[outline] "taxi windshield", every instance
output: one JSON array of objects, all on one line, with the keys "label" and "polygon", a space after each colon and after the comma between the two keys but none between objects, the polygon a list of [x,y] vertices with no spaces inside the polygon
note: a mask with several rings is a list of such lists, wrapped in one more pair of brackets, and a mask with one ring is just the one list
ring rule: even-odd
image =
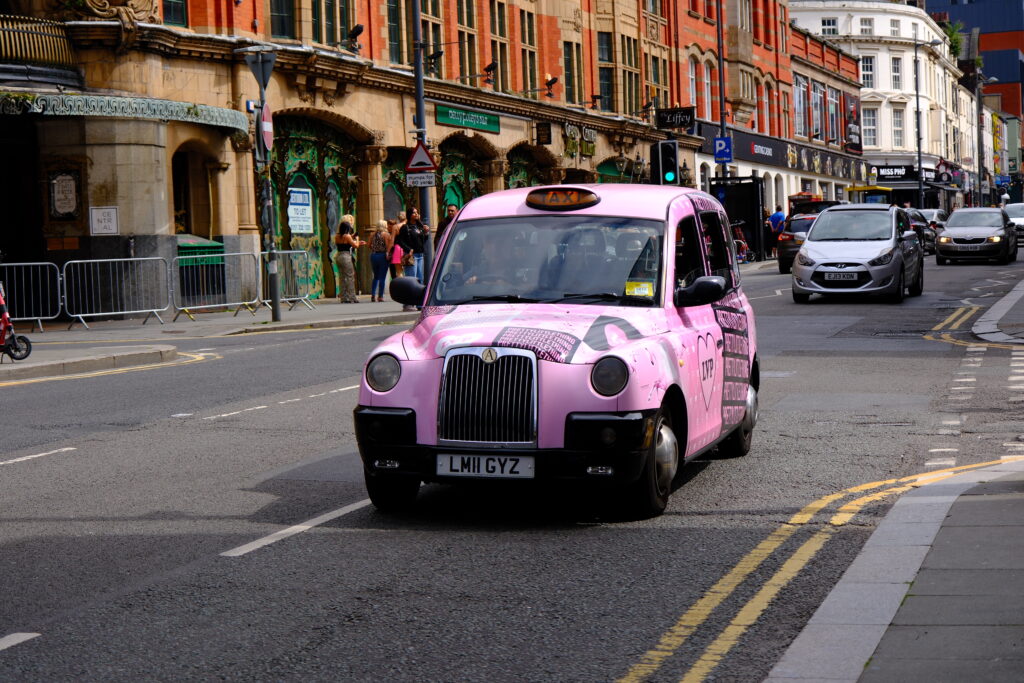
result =
[{"label": "taxi windshield", "polygon": [[854,210],[838,210],[836,211],[827,211],[819,215],[808,236],[808,241],[852,241],[887,240],[893,237],[892,219],[889,211],[869,210],[862,211]]},{"label": "taxi windshield", "polygon": [[429,305],[454,305],[473,302],[566,302],[589,304],[653,306],[659,301],[664,224],[657,221],[618,217],[583,216],[563,214],[555,216],[527,216],[461,221],[452,227],[431,287]]}]

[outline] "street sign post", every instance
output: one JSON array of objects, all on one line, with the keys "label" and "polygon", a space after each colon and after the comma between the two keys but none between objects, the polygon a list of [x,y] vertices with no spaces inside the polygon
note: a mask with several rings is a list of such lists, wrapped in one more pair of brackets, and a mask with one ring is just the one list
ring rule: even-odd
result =
[{"label": "street sign post", "polygon": [[732,139],[729,137],[714,137],[714,155],[716,164],[727,164],[733,162],[732,145]]},{"label": "street sign post", "polygon": [[406,165],[405,169],[407,173],[414,173],[433,172],[437,170],[437,166],[424,143],[421,139],[416,146]]},{"label": "street sign post", "polygon": [[272,113],[269,105],[265,102],[261,106],[260,121],[260,129],[259,133],[262,142],[265,160],[269,161],[273,145],[274,136],[273,129]]},{"label": "street sign post", "polygon": [[406,173],[406,185],[409,187],[435,187],[435,175],[432,171],[425,173]]}]

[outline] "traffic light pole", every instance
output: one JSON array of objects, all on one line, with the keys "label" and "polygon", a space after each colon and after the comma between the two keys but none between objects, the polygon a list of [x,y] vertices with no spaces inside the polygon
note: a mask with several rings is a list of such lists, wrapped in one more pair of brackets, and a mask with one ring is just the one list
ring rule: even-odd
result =
[{"label": "traffic light pole", "polygon": [[[424,51],[427,47],[423,42],[421,18],[421,4],[418,0],[412,3],[412,12],[414,55],[415,98],[416,118],[415,124],[417,139],[426,146],[426,133],[424,79]],[[427,284],[428,277],[431,270],[433,255],[433,241],[428,231],[423,247],[423,283]],[[429,187],[419,187],[419,209],[423,225],[430,225]]]}]

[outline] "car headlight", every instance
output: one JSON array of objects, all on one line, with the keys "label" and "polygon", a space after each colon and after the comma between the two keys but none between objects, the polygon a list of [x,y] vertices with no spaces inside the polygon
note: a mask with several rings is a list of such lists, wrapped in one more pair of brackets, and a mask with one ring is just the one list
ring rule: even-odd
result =
[{"label": "car headlight", "polygon": [[1000,242],[1002,238],[998,235],[988,236],[987,241],[991,242],[996,243]]},{"label": "car headlight", "polygon": [[804,252],[800,251],[797,256],[797,261],[800,265],[807,266],[815,266],[815,261],[807,256]]},{"label": "car headlight", "polygon": [[891,247],[877,257],[867,262],[872,266],[880,266],[889,264],[893,260],[894,251]]},{"label": "car headlight", "polygon": [[390,354],[381,354],[371,359],[367,365],[365,375],[367,382],[374,391],[383,392],[390,391],[399,381],[401,374],[401,366],[396,357]]},{"label": "car headlight", "polygon": [[591,382],[595,390],[603,396],[613,396],[621,392],[625,387],[629,378],[628,368],[622,360],[616,357],[609,356],[601,359],[593,366],[591,374]]},{"label": "car headlight", "polygon": [[942,237],[938,237],[938,242],[943,244],[950,243],[952,242],[952,238],[947,236],[940,236]]}]

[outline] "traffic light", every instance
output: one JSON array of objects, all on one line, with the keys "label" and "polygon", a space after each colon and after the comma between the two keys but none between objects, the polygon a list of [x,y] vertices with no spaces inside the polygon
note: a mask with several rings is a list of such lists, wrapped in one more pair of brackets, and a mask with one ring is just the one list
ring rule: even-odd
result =
[{"label": "traffic light", "polygon": [[651,145],[650,151],[651,167],[651,183],[661,185],[680,185],[678,155],[678,142],[674,140],[663,140]]}]

